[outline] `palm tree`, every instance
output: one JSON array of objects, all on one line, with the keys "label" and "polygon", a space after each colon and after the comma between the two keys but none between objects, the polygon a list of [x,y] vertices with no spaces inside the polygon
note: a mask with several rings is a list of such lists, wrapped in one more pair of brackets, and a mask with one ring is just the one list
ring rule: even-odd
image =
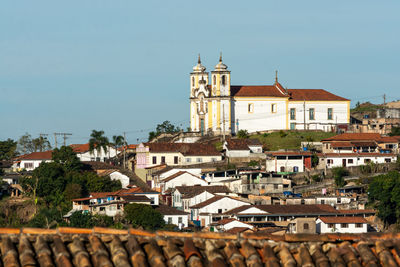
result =
[{"label": "palm tree", "polygon": [[104,150],[104,153],[107,153],[110,143],[107,137],[105,136],[104,135],[104,131],[101,130],[101,131],[92,130],[89,141],[89,150],[91,153],[95,150],[96,150],[98,155],[100,154],[102,149]]}]

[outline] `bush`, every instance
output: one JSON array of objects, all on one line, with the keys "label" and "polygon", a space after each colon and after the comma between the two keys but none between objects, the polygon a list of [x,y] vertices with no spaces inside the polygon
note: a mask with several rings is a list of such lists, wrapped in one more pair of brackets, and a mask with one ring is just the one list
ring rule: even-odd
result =
[{"label": "bush", "polygon": [[311,159],[311,164],[313,168],[317,167],[319,163],[319,157],[314,153],[313,152]]},{"label": "bush", "polygon": [[317,182],[321,182],[322,179],[321,178],[319,175],[312,175],[311,177],[312,181]]},{"label": "bush", "polygon": [[248,163],[248,167],[258,167],[259,166],[259,162],[255,161],[256,160],[252,160]]},{"label": "bush", "polygon": [[237,137],[241,139],[247,139],[249,136],[249,134],[247,130],[239,130],[237,134]]},{"label": "bush", "polygon": [[279,133],[280,137],[283,138],[287,136],[287,133],[282,130],[280,130]]},{"label": "bush", "polygon": [[164,227],[165,223],[163,217],[161,213],[154,209],[150,205],[133,203],[125,206],[124,211],[126,220],[131,223],[133,227],[142,227],[147,230],[156,230]]},{"label": "bush", "polygon": [[335,184],[337,187],[341,187],[345,185],[346,184],[343,177],[347,175],[348,175],[348,170],[346,168],[342,167],[334,167],[336,168],[332,168],[332,172],[334,180],[335,180]]}]

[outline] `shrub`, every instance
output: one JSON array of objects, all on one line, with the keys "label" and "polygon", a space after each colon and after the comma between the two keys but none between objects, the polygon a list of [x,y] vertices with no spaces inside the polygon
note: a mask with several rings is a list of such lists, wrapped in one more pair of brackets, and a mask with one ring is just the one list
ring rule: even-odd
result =
[{"label": "shrub", "polygon": [[279,133],[280,137],[283,138],[287,136],[287,133],[282,130],[280,130]]},{"label": "shrub", "polygon": [[164,227],[165,223],[163,217],[161,213],[154,209],[150,205],[133,203],[125,206],[124,213],[125,213],[125,217],[129,223],[130,223],[135,227],[142,227],[147,230],[156,230]]},{"label": "shrub", "polygon": [[348,175],[348,170],[346,168],[342,167],[334,167],[336,168],[332,168],[332,172],[335,183],[337,187],[341,187],[345,185],[344,176]]},{"label": "shrub", "polygon": [[249,134],[247,130],[239,130],[237,134],[237,137],[241,139],[247,139],[249,136]]}]

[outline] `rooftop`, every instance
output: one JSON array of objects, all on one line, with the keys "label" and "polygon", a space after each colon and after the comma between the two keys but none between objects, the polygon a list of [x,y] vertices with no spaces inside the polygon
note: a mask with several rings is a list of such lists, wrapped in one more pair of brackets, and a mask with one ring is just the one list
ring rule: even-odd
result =
[{"label": "rooftop", "polygon": [[197,143],[145,143],[144,145],[149,147],[150,152],[154,153],[169,152],[178,152],[186,156],[214,156],[212,155],[218,156],[222,154],[217,151],[214,145],[205,144]]},{"label": "rooftop", "polygon": [[154,266],[286,266],[399,266],[400,246],[400,234],[379,234],[375,233],[363,234],[323,234],[319,235],[305,234],[287,234],[280,236],[269,233],[245,232],[235,234],[202,232],[191,233],[159,231],[155,233],[147,232],[135,229],[121,230],[96,227],[92,229],[69,228],[45,229],[23,228],[24,229],[0,228],[2,261],[2,266]]},{"label": "rooftop", "polygon": [[225,186],[221,185],[217,185],[215,186],[176,186],[175,189],[179,191],[184,196],[181,198],[190,198],[202,193],[206,191],[213,194],[218,193],[230,193],[231,191]]}]

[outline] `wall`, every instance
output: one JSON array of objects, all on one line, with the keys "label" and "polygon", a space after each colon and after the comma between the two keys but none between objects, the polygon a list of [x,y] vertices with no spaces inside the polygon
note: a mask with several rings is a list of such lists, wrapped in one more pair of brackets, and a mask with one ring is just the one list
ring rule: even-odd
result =
[{"label": "wall", "polygon": [[170,188],[175,188],[176,186],[180,186],[187,185],[185,186],[203,185],[207,185],[208,183],[200,178],[196,178],[196,177],[188,173],[184,173],[177,177],[176,177],[173,179],[166,182],[161,181],[160,183],[163,184],[163,191],[164,191]]},{"label": "wall", "polygon": [[97,150],[95,150],[91,152],[87,151],[82,153],[77,153],[77,157],[82,161],[97,161],[97,158],[99,158],[101,162],[104,162],[105,160],[106,159],[115,157],[117,154],[117,150],[114,148],[110,146],[109,146],[106,153],[105,152],[103,148],[102,147],[99,153]]},{"label": "wall", "polygon": [[275,157],[266,160],[266,171],[269,172],[281,172],[281,167],[285,168],[284,172],[293,172],[293,167],[298,167],[298,172],[304,172],[304,166],[303,159],[286,159],[288,158],[287,156],[285,161],[285,159],[278,159]]},{"label": "wall", "polygon": [[328,228],[328,224],[326,224],[320,220],[318,218],[317,223],[317,233],[334,233],[332,232],[341,233],[366,233],[367,231],[367,225],[365,222],[362,227],[363,228],[356,228],[354,223],[350,223],[348,224],[348,228],[343,228],[342,229],[341,224],[335,224],[335,228]]},{"label": "wall", "polygon": [[182,224],[180,228],[187,227],[188,225],[188,215],[164,215],[164,220],[166,224],[170,223],[169,218],[171,218],[171,223],[175,225],[180,226],[179,222],[179,218],[182,218]]},{"label": "wall", "polygon": [[[369,160],[374,163],[385,163],[385,159],[390,159],[392,163],[393,162],[396,162],[397,158],[396,156],[388,155],[383,154],[379,156],[362,156],[355,154],[354,156],[332,157],[327,156],[324,161],[325,161],[327,169],[328,168],[339,167],[343,167],[343,162],[344,158],[346,161],[346,167],[348,167],[364,165],[369,164],[364,160]],[[328,164],[328,160],[332,160],[332,163]],[[349,160],[353,160],[353,163],[350,163]]]}]

